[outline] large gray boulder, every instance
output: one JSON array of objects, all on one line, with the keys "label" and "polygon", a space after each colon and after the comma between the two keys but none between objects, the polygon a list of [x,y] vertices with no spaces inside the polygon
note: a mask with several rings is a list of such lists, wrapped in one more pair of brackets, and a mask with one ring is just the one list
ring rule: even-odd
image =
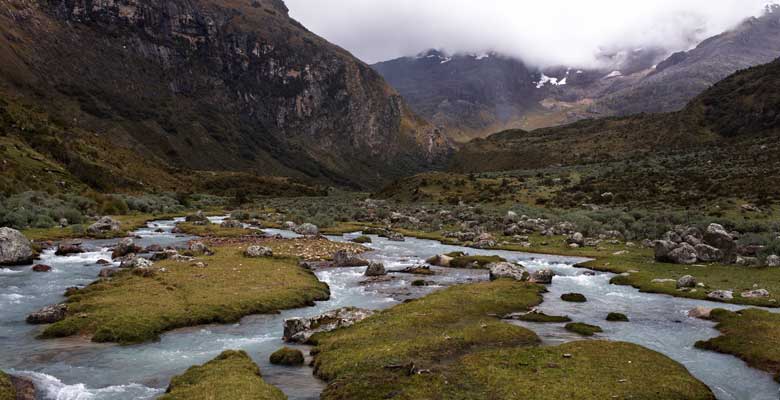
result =
[{"label": "large gray boulder", "polygon": [[723,252],[719,249],[712,246],[701,243],[702,244],[695,245],[694,249],[697,255],[698,260],[705,263],[716,262],[720,261],[723,257]]},{"label": "large gray boulder", "polygon": [[319,235],[319,230],[317,226],[313,224],[309,223],[305,223],[295,227],[294,232],[301,235],[308,236],[315,236]]},{"label": "large gray boulder", "polygon": [[681,277],[676,283],[676,287],[679,289],[688,288],[692,288],[696,287],[697,283],[697,281],[694,277],[690,275],[688,275]]},{"label": "large gray boulder", "polygon": [[118,231],[120,230],[120,223],[108,216],[104,216],[94,223],[87,228],[87,232],[90,234],[99,234]]},{"label": "large gray boulder", "polygon": [[387,273],[383,264],[378,262],[371,262],[368,266],[364,274],[364,275],[368,277],[383,276],[387,274]]},{"label": "large gray boulder", "polygon": [[27,323],[34,324],[48,324],[60,321],[65,318],[68,308],[67,304],[57,304],[55,305],[50,305],[28,315],[26,319]]},{"label": "large gray boulder", "polygon": [[351,307],[347,307],[329,311],[321,315],[310,318],[294,318],[285,320],[283,337],[286,342],[305,343],[309,341],[310,337],[316,333],[323,332],[328,332],[337,329],[350,326],[374,314],[374,311]]},{"label": "large gray boulder", "polygon": [[0,265],[14,265],[27,264],[32,263],[34,256],[31,243],[20,231],[10,228],[4,227],[0,229]]},{"label": "large gray boulder", "polygon": [[252,245],[247,248],[244,253],[245,256],[250,258],[273,257],[273,251],[271,248],[257,245]]},{"label": "large gray boulder", "polygon": [[704,243],[718,249],[722,252],[722,261],[730,264],[736,262],[737,252],[737,244],[729,233],[725,229],[722,225],[716,224],[710,224],[705,232],[703,240]]},{"label": "large gray boulder", "polygon": [[663,262],[669,262],[670,260],[667,256],[677,247],[677,243],[669,240],[658,240],[653,242],[655,257],[656,261]]},{"label": "large gray boulder", "polygon": [[335,267],[354,267],[370,265],[368,261],[359,257],[353,253],[345,250],[339,250],[333,254],[332,259],[333,259],[332,266]]},{"label": "large gray boulder", "polygon": [[500,262],[496,263],[489,263],[486,267],[489,271],[491,281],[504,278],[519,281],[528,281],[530,277],[526,268],[520,265],[506,262]]},{"label": "large gray boulder", "polygon": [[678,264],[694,264],[697,260],[697,255],[696,251],[694,247],[687,243],[681,243],[676,247],[667,255],[667,259],[673,263]]}]

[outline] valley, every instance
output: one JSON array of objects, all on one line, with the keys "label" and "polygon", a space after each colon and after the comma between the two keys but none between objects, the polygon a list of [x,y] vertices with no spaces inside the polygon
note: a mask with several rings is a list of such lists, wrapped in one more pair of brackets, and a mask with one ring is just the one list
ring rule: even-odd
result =
[{"label": "valley", "polygon": [[[415,41],[416,55],[365,62],[321,33],[296,20],[298,0],[9,0],[0,5],[0,338],[0,400],[487,399],[581,399],[772,400],[780,394],[780,356],[773,345],[780,332],[780,5],[771,5],[714,36],[697,41],[698,30],[668,46],[600,46],[590,63],[539,64],[493,50],[425,50],[428,40]],[[353,5],[351,33],[390,55],[400,35],[370,36],[363,5]],[[373,6],[391,21],[400,9],[377,0]],[[343,8],[311,2],[324,19]]]}]

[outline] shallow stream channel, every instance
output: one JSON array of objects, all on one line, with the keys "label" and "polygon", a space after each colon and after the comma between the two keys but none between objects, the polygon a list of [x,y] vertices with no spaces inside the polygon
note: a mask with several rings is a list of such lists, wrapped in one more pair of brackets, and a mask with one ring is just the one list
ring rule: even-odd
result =
[{"label": "shallow stream channel", "polygon": [[[412,287],[415,275],[391,274],[392,279],[366,284],[363,275],[365,267],[318,270],[316,276],[331,287],[331,299],[309,307],[284,311],[279,314],[249,316],[234,324],[201,326],[167,332],[158,342],[128,346],[92,343],[82,338],[39,340],[34,338],[41,327],[25,324],[26,315],[42,307],[63,301],[66,288],[86,285],[95,280],[102,266],[95,263],[100,259],[110,259],[110,248],[117,240],[86,240],[82,245],[90,251],[74,256],[56,256],[53,249],[45,250],[39,262],[53,267],[52,273],[34,273],[29,266],[0,269],[0,367],[10,373],[27,377],[35,382],[41,399],[72,400],[113,400],[152,399],[164,393],[171,377],[181,373],[191,366],[204,363],[227,349],[244,349],[259,364],[265,380],[281,389],[292,399],[317,399],[326,384],[315,378],[310,367],[277,367],[268,362],[269,355],[282,346],[283,321],[288,318],[313,316],[337,308],[349,306],[373,309],[382,309],[454,284],[488,280],[486,271],[435,268],[439,274],[424,279],[435,281],[434,286]],[[550,315],[568,315],[572,320],[601,326],[605,331],[593,338],[632,342],[660,352],[683,364],[691,373],[710,387],[718,398],[724,400],[777,400],[780,387],[769,374],[750,368],[738,358],[694,348],[694,342],[718,336],[713,323],[688,317],[686,312],[698,306],[736,309],[740,307],[638,292],[635,288],[608,284],[612,275],[573,267],[584,259],[505,251],[481,250],[441,244],[436,241],[408,238],[403,243],[372,236],[373,243],[367,244],[373,251],[363,254],[365,258],[383,262],[389,271],[416,265],[437,254],[461,251],[474,255],[496,255],[524,264],[530,271],[549,267],[557,273],[538,310]],[[139,245],[183,246],[195,237],[170,233],[177,220],[154,221],[135,233]],[[563,329],[563,325],[509,321],[536,331],[546,345],[584,339]],[[585,303],[567,303],[560,300],[560,295],[569,292],[583,293],[589,300]],[[610,311],[624,313],[631,319],[628,323],[606,323],[605,318]],[[293,232],[268,229],[266,233],[294,237]],[[355,235],[330,236],[333,241],[347,241]]]}]

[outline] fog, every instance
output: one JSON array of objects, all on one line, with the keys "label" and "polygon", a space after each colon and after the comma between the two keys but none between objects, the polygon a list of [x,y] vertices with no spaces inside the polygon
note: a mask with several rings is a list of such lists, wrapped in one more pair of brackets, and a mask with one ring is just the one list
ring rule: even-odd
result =
[{"label": "fog", "polygon": [[646,47],[660,47],[670,52],[688,49],[704,39],[734,27],[746,18],[760,15],[769,1],[765,0],[555,0],[549,1],[501,0],[286,0],[291,15],[314,32],[350,51],[363,60],[370,63],[418,53],[429,48],[443,49],[453,53],[460,52],[477,53],[495,51],[515,56],[538,66],[561,65],[594,66],[599,62],[597,56],[605,51]]}]

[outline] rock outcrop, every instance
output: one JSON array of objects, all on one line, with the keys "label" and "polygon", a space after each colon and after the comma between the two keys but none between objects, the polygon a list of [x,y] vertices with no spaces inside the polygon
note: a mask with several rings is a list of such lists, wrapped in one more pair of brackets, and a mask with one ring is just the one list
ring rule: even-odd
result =
[{"label": "rock outcrop", "polygon": [[284,327],[284,340],[288,342],[302,343],[306,343],[313,334],[321,332],[328,332],[340,328],[350,326],[374,314],[372,310],[361,309],[352,307],[348,307],[330,311],[318,316],[310,318],[294,318],[285,320]]},{"label": "rock outcrop", "polygon": [[0,229],[0,266],[7,265],[13,265],[28,264],[32,262],[34,256],[31,243],[22,233],[17,230],[10,228],[4,227]]},{"label": "rock outcrop", "polygon": [[67,304],[58,304],[47,306],[27,316],[26,321],[31,324],[48,324],[60,321],[65,318],[68,308]]}]

